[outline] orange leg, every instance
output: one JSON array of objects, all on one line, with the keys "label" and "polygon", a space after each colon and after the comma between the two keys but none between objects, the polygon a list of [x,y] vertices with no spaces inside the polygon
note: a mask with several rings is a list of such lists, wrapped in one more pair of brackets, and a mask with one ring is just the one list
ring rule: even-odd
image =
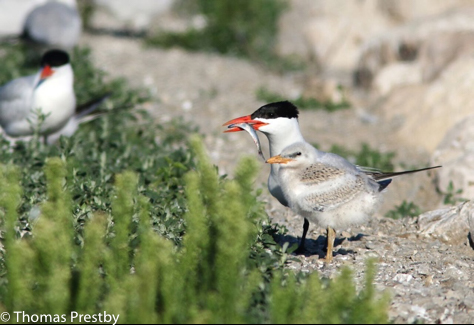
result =
[{"label": "orange leg", "polygon": [[336,237],[336,234],[334,230],[330,227],[328,227],[327,230],[327,248],[326,263],[330,263],[332,261],[333,257],[332,253],[334,245],[334,241]]}]

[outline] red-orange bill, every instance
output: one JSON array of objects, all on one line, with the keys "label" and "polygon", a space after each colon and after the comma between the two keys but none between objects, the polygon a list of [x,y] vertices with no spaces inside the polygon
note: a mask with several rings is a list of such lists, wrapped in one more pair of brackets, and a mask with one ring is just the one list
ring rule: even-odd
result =
[{"label": "red-orange bill", "polygon": [[[247,124],[251,125],[253,129],[257,130],[262,126],[266,125],[268,124],[257,120],[253,120],[251,119],[251,115],[246,115],[248,116],[244,116],[233,119],[223,124],[223,126],[229,126],[233,124],[247,123]],[[231,128],[223,132],[225,133],[242,131],[242,129],[238,127],[231,127]]]},{"label": "red-orange bill", "polygon": [[42,69],[40,79],[45,79],[53,75],[54,73],[54,72],[49,65],[47,65]]}]

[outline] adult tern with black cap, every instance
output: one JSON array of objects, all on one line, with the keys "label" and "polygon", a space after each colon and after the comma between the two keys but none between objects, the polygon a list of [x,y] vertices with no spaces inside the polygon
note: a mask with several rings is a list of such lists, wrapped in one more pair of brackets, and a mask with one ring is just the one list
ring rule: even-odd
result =
[{"label": "adult tern with black cap", "polygon": [[[315,148],[306,142],[299,128],[298,119],[299,112],[296,106],[288,101],[281,101],[264,105],[250,115],[243,116],[236,118],[224,123],[224,127],[229,125],[230,129],[224,132],[237,132],[242,130],[237,127],[232,127],[233,124],[246,123],[250,125],[256,130],[265,134],[268,139],[269,143],[270,156],[272,157],[281,153],[287,147],[293,144],[303,142],[315,150]],[[268,179],[268,188],[271,194],[284,206],[290,207],[290,203],[284,195],[278,174],[282,164],[273,162]],[[390,178],[398,175],[417,172],[425,169],[395,173],[385,173],[369,167],[357,166],[350,164],[368,177],[372,177],[376,181],[384,181],[389,183]],[[297,253],[304,253],[305,240],[309,226],[309,220],[303,215],[304,219],[303,232]],[[342,157],[336,156],[342,159]]]},{"label": "adult tern with black cap", "polygon": [[[0,125],[9,137],[20,137],[32,135],[38,127],[39,134],[46,136],[63,128],[74,114],[76,106],[76,99],[73,87],[74,77],[68,54],[61,50],[50,50],[43,55],[40,69],[36,74],[15,79],[0,87]],[[44,121],[41,121],[39,114],[44,116]]]}]

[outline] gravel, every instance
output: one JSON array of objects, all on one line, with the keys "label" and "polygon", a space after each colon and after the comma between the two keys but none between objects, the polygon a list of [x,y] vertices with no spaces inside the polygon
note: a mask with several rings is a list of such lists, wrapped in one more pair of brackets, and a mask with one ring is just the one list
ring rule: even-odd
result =
[{"label": "gravel", "polygon": [[[333,264],[324,264],[325,230],[311,224],[306,243],[307,253],[288,264],[289,268],[305,272],[318,272],[323,276],[331,278],[340,272],[342,266],[350,266],[358,284],[363,283],[366,260],[374,257],[377,261],[378,269],[375,281],[377,290],[389,293],[392,299],[389,316],[394,323],[411,323],[417,321],[428,323],[474,323],[474,251],[467,238],[456,245],[420,235],[416,218],[390,219],[383,217],[384,213],[405,200],[417,203],[425,211],[437,209],[439,200],[428,175],[414,175],[397,179],[389,188],[384,205],[379,213],[364,225],[338,231]],[[231,175],[238,159],[243,155],[257,156],[251,139],[245,134],[223,134],[221,124],[232,118],[248,114],[264,104],[256,99],[255,91],[262,86],[289,98],[302,94],[304,87],[299,74],[275,75],[247,61],[210,54],[190,53],[177,49],[168,50],[144,48],[140,40],[103,36],[86,35],[82,39],[82,44],[91,47],[95,64],[114,77],[124,77],[134,86],[146,86],[155,98],[144,105],[158,121],[165,122],[175,117],[181,117],[199,126],[212,160],[219,168],[219,173]],[[423,163],[429,160],[428,155],[409,148],[399,148],[381,122],[371,122],[365,117],[375,113],[358,101],[355,108],[341,112],[303,111],[299,122],[308,142],[321,144],[324,150],[335,143],[356,149],[363,141],[375,147],[397,151],[397,156],[409,165],[415,162]],[[282,206],[265,191],[263,197],[267,203],[267,211],[273,221],[286,226],[289,232],[280,242],[297,243],[302,231],[303,218],[294,215]],[[255,186],[265,187],[269,170],[268,166],[263,165]],[[264,150],[268,151],[266,141],[262,140]]]}]

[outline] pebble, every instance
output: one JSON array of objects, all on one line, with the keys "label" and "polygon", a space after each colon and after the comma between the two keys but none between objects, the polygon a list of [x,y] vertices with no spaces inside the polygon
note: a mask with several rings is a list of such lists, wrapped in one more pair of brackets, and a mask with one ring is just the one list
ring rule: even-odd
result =
[{"label": "pebble", "polygon": [[370,250],[375,249],[375,245],[372,241],[368,241],[365,243],[365,247]]}]

